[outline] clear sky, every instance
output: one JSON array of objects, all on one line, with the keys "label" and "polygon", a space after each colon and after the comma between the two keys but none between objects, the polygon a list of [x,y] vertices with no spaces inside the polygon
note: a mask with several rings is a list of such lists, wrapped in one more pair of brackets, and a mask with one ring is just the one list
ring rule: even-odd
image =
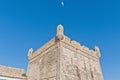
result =
[{"label": "clear sky", "polygon": [[105,80],[120,80],[120,1],[118,0],[64,0],[65,7],[61,7],[61,4],[60,4],[62,0],[0,0],[0,64],[13,67],[24,68],[22,69],[27,69],[27,55],[28,49],[32,47],[32,48],[36,50],[56,35],[56,28],[58,24],[62,24],[64,26],[65,30],[65,34],[71,38],[72,40],[76,40],[82,44],[80,45],[83,45],[88,46],[91,50],[96,45],[100,47],[102,56],[101,59],[101,64]]}]

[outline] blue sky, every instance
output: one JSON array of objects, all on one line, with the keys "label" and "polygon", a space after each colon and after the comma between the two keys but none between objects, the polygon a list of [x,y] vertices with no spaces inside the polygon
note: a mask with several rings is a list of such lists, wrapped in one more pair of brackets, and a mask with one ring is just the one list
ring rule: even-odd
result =
[{"label": "blue sky", "polygon": [[81,45],[85,45],[89,47],[91,50],[96,45],[100,47],[102,56],[101,59],[101,64],[105,80],[120,80],[120,27],[120,1],[118,0],[64,0],[65,6],[61,8],[61,4],[60,4],[62,0],[0,0],[0,64],[9,66],[27,69],[27,53],[29,48],[37,49],[48,41],[56,35],[56,28],[58,24],[62,24],[64,26],[65,30],[65,34],[71,38],[73,40],[77,40]]}]

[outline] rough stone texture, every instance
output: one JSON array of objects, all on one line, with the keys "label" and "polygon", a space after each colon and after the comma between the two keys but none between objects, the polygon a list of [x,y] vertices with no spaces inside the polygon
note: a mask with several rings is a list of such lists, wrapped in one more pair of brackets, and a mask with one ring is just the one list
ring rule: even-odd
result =
[{"label": "rough stone texture", "polygon": [[35,59],[33,61],[29,62],[28,73],[28,78],[26,79],[31,80],[56,80],[57,72],[57,67],[58,59],[57,61],[58,54],[57,53],[58,49],[56,48],[53,49],[49,51],[44,52]]},{"label": "rough stone texture", "polygon": [[21,69],[20,69],[3,66],[0,65],[0,79],[15,80],[104,80],[103,77],[100,65],[99,59],[101,56],[99,47],[95,46],[94,49],[95,50],[89,50],[89,48],[85,46],[80,45],[80,43],[76,41],[72,40],[68,37],[64,35],[64,29],[62,25],[59,25],[57,29],[57,32],[56,37],[51,40],[43,46],[36,51],[35,51],[31,48],[29,49],[28,54],[28,58],[29,62],[28,65],[27,78],[26,78],[21,75],[25,73],[25,71]]},{"label": "rough stone texture", "polygon": [[63,52],[61,53],[62,55],[62,69],[61,67],[62,73],[61,72],[62,76],[62,80],[103,80],[102,74],[101,71],[99,64],[99,62],[97,59],[96,61],[88,58],[88,57],[81,55],[81,53],[76,52],[78,51],[73,51],[67,48],[63,47],[62,48]]},{"label": "rough stone texture", "polygon": [[71,39],[63,34],[64,29],[63,28],[60,24],[57,29],[57,33],[56,37],[51,40],[46,44],[42,47],[36,51],[33,51],[33,48],[31,52],[30,49],[28,55],[29,63],[27,75],[27,80],[104,80],[103,77],[99,61],[100,55],[100,50],[96,45],[94,50],[88,50],[90,49],[85,46],[81,46],[77,41],[71,41]]},{"label": "rough stone texture", "polygon": [[22,69],[14,68],[1,65],[0,66],[0,78],[3,78],[1,77],[5,78],[9,78],[13,80],[15,79],[18,80],[24,80],[25,78],[25,77],[21,75],[25,74],[25,71]]}]

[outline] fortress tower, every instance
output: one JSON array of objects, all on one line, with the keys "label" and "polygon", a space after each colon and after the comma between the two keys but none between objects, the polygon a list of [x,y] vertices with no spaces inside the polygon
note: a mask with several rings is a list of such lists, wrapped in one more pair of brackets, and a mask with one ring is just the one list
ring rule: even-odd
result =
[{"label": "fortress tower", "polygon": [[80,43],[77,42],[72,40],[68,37],[64,35],[64,29],[62,25],[58,25],[57,30],[56,36],[52,39],[46,44],[40,48],[36,51],[35,51],[31,48],[28,53],[28,59],[29,61],[27,75],[27,80],[104,80],[103,77],[101,69],[99,60],[100,58],[100,51],[98,47],[96,46],[95,45],[94,50],[88,50],[90,49],[84,46],[81,46]]}]

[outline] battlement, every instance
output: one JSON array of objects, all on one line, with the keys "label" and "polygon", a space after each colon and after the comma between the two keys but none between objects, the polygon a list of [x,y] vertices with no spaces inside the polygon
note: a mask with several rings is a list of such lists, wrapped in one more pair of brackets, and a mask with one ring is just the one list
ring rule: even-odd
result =
[{"label": "battlement", "polygon": [[98,47],[96,45],[95,48],[92,50],[91,50],[87,47],[83,45],[82,45],[78,42],[74,40],[72,40],[68,37],[65,35],[64,34],[64,29],[62,25],[60,25],[62,24],[58,25],[57,29],[56,33],[57,32],[55,37],[52,39],[47,43],[36,51],[35,51],[31,48],[28,53],[28,59],[30,60],[41,54],[43,52],[50,48],[58,43],[60,43],[65,46],[72,47],[73,51],[74,49],[77,50],[79,53],[79,51],[84,52],[83,55],[86,54],[84,55],[89,55],[91,57],[98,59],[100,58],[100,51]]},{"label": "battlement", "polygon": [[[82,45],[78,42],[74,40],[72,40],[68,37],[64,35],[64,39],[60,41],[66,44],[66,45],[70,45],[67,47],[71,48],[69,47],[71,46],[73,50],[76,49],[74,50],[80,51],[85,53],[83,54],[86,54],[95,58],[99,59],[100,57],[100,52],[98,47],[96,45],[93,50],[91,50],[87,47],[83,45]],[[74,48],[75,49],[73,49],[73,48]]]},{"label": "battlement", "polygon": [[[62,25],[58,25],[57,30],[56,36],[40,48],[36,51],[35,51],[31,48],[28,52],[28,57],[29,61],[28,70],[27,79],[30,80],[90,80],[103,80],[102,72],[101,71],[99,61],[100,55],[100,51],[98,47],[96,45],[95,48],[92,50],[91,50],[87,47],[74,40],[72,40],[64,34],[64,29]],[[93,75],[95,77],[92,77]],[[89,73],[89,77],[88,75]],[[92,76],[90,76],[91,74]],[[80,74],[82,75],[79,75]]]}]

